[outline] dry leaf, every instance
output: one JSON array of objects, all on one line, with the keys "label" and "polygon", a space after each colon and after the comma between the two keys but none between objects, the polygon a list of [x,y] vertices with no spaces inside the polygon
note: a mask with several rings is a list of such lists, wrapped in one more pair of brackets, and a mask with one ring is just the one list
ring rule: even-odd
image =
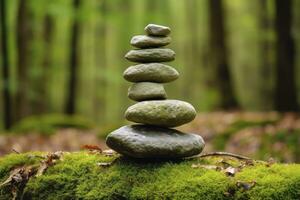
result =
[{"label": "dry leaf", "polygon": [[6,185],[11,185],[17,183],[21,183],[26,181],[32,176],[35,171],[31,166],[26,166],[28,167],[21,167],[17,168],[12,171],[11,171],[10,175],[4,182],[0,184],[0,187]]},{"label": "dry leaf", "polygon": [[24,186],[25,186],[29,179],[36,171],[32,166],[24,166],[15,169],[11,171],[10,175],[4,182],[0,184],[0,187],[7,185],[12,186],[11,188],[11,192],[13,197],[12,199],[17,199],[18,193],[18,192],[23,190]]},{"label": "dry leaf", "polygon": [[215,165],[208,165],[196,164],[192,164],[192,166],[190,167],[195,168],[199,168],[210,169],[219,171],[220,169],[221,168]]},{"label": "dry leaf", "polygon": [[246,166],[254,166],[254,161],[252,160],[246,160],[245,163]]},{"label": "dry leaf", "polygon": [[266,164],[267,167],[270,167],[277,162],[276,161],[274,158],[269,158]]},{"label": "dry leaf", "polygon": [[28,158],[33,159],[37,158],[42,159],[46,158],[44,157],[46,156],[42,156],[31,154],[30,155],[29,153]]},{"label": "dry leaf", "polygon": [[115,151],[111,149],[106,149],[108,150],[103,150],[102,154],[109,157],[114,155],[117,153]]},{"label": "dry leaf", "polygon": [[256,182],[255,181],[247,182],[237,181],[236,184],[237,187],[240,188],[241,188],[245,191],[249,190],[255,186]]},{"label": "dry leaf", "polygon": [[95,145],[91,145],[85,144],[87,145],[84,145],[80,148],[87,150],[88,150],[95,153],[101,153],[102,151],[102,150],[99,146]]},{"label": "dry leaf", "polygon": [[230,197],[234,197],[234,195],[236,191],[234,188],[230,187],[227,189],[229,190],[223,193],[225,195],[223,196]]},{"label": "dry leaf", "polygon": [[13,170],[10,174],[10,175],[4,182],[0,184],[0,188],[1,187],[5,185],[10,184],[15,181],[18,182],[19,182],[20,176],[21,178],[20,174],[23,173],[24,169],[24,167],[20,167],[22,168],[17,168]]},{"label": "dry leaf", "polygon": [[222,160],[218,161],[219,162],[217,163],[222,165],[222,168],[227,168],[231,166],[232,165],[225,160],[226,159],[220,159]]},{"label": "dry leaf", "polygon": [[98,161],[97,166],[103,167],[107,167],[113,164],[111,163],[113,162],[99,162]]},{"label": "dry leaf", "polygon": [[229,166],[231,167],[227,167],[224,171],[227,176],[234,176],[239,170],[236,168]]},{"label": "dry leaf", "polygon": [[18,190],[17,187],[13,187],[11,191],[12,193],[12,200],[18,199],[17,198],[18,194]]}]

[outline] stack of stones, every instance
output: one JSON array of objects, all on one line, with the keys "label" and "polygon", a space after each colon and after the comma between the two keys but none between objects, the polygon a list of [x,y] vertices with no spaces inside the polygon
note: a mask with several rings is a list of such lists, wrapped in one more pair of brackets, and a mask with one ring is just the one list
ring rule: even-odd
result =
[{"label": "stack of stones", "polygon": [[140,63],[126,69],[123,75],[126,80],[133,83],[128,92],[128,97],[133,100],[138,102],[127,109],[125,113],[126,120],[140,124],[124,126],[114,131],[107,136],[106,142],[109,147],[123,155],[136,158],[163,158],[168,159],[188,157],[198,154],[204,149],[204,142],[202,137],[196,134],[185,133],[169,128],[185,124],[193,120],[196,116],[196,112],[193,106],[187,102],[176,100],[167,100],[167,95],[164,88],[163,83],[167,83],[179,78],[179,73],[172,67],[161,63],[175,60],[175,52],[167,48],[162,48],[171,42],[169,35],[171,31],[169,27],[158,25],[150,24],[145,27],[146,35],[138,35],[133,37],[131,41],[131,45],[139,49],[129,51],[124,57],[130,61]]}]

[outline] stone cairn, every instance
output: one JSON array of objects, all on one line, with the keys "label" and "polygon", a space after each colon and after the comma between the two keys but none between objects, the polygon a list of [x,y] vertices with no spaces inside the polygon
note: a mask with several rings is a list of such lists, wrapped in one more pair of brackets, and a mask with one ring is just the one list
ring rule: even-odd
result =
[{"label": "stone cairn", "polygon": [[128,92],[128,97],[133,100],[139,102],[126,109],[125,116],[128,121],[139,123],[139,124],[124,126],[114,131],[107,136],[106,143],[112,149],[125,156],[137,158],[147,158],[170,159],[188,157],[201,153],[205,144],[201,136],[195,134],[185,133],[169,128],[185,124],[193,120],[196,116],[196,112],[193,106],[187,102],[176,100],[167,100],[167,95],[162,83],[167,83],[173,81],[179,77],[179,73],[174,68],[161,63],[175,60],[175,52],[167,48],[162,48],[171,42],[169,35],[171,31],[169,27],[154,24],[150,24],[145,27],[146,35],[140,35],[134,36],[131,40],[131,45],[139,49],[130,50],[124,57],[129,61],[141,63],[130,67],[125,70],[123,75],[126,80],[133,83]]}]

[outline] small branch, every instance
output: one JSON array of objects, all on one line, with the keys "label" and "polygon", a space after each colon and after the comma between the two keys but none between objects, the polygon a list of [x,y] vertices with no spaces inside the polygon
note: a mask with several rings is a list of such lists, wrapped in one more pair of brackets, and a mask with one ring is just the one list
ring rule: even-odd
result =
[{"label": "small branch", "polygon": [[209,152],[211,153],[207,153],[194,156],[188,158],[188,159],[197,158],[209,157],[214,156],[225,156],[232,157],[243,160],[252,160],[254,159],[244,156],[240,155],[227,152]]},{"label": "small branch", "polygon": [[21,153],[13,148],[12,151],[17,154],[19,154]]}]

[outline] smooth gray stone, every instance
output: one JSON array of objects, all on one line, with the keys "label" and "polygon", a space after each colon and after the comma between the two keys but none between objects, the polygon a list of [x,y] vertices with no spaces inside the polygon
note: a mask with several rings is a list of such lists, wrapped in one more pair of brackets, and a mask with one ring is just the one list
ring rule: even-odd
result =
[{"label": "smooth gray stone", "polygon": [[179,76],[179,72],[178,74],[177,70],[170,66],[159,63],[151,63],[147,64],[141,64],[133,66],[131,66],[124,71],[123,76],[127,81],[134,82],[141,82],[145,81],[152,82],[165,83],[170,82],[176,80]]},{"label": "smooth gray stone", "polygon": [[155,48],[153,49],[144,49],[130,50],[125,56],[126,59],[130,61],[137,62],[145,63],[154,62],[166,62],[171,61],[175,59],[175,53],[173,50],[165,48]]},{"label": "smooth gray stone", "polygon": [[149,24],[144,28],[145,32],[149,35],[161,36],[165,36],[170,34],[171,30],[170,28],[165,26],[153,24]]},{"label": "smooth gray stone", "polygon": [[165,46],[171,43],[171,37],[165,36],[167,37],[153,36],[142,35],[138,35],[131,38],[130,44],[135,47],[142,48],[159,47]]},{"label": "smooth gray stone", "polygon": [[174,129],[165,128],[153,126],[141,125],[130,125],[128,126],[124,126],[114,131],[107,136],[106,141],[107,146],[121,154],[131,157],[138,158],[163,158],[167,159],[189,157],[201,153],[205,145],[204,141],[200,135],[184,133]]},{"label": "smooth gray stone", "polygon": [[126,110],[125,114],[125,118],[130,121],[138,123],[168,127],[174,127],[182,125],[187,123],[191,121],[195,118],[196,114],[194,107],[190,104],[186,102],[178,100],[154,100],[150,101],[143,101],[135,104],[131,106]]},{"label": "smooth gray stone", "polygon": [[150,100],[159,100],[168,98],[166,93],[163,85],[159,83],[147,82],[140,82],[138,83],[134,83],[128,90],[128,97],[133,100],[137,101]]}]

